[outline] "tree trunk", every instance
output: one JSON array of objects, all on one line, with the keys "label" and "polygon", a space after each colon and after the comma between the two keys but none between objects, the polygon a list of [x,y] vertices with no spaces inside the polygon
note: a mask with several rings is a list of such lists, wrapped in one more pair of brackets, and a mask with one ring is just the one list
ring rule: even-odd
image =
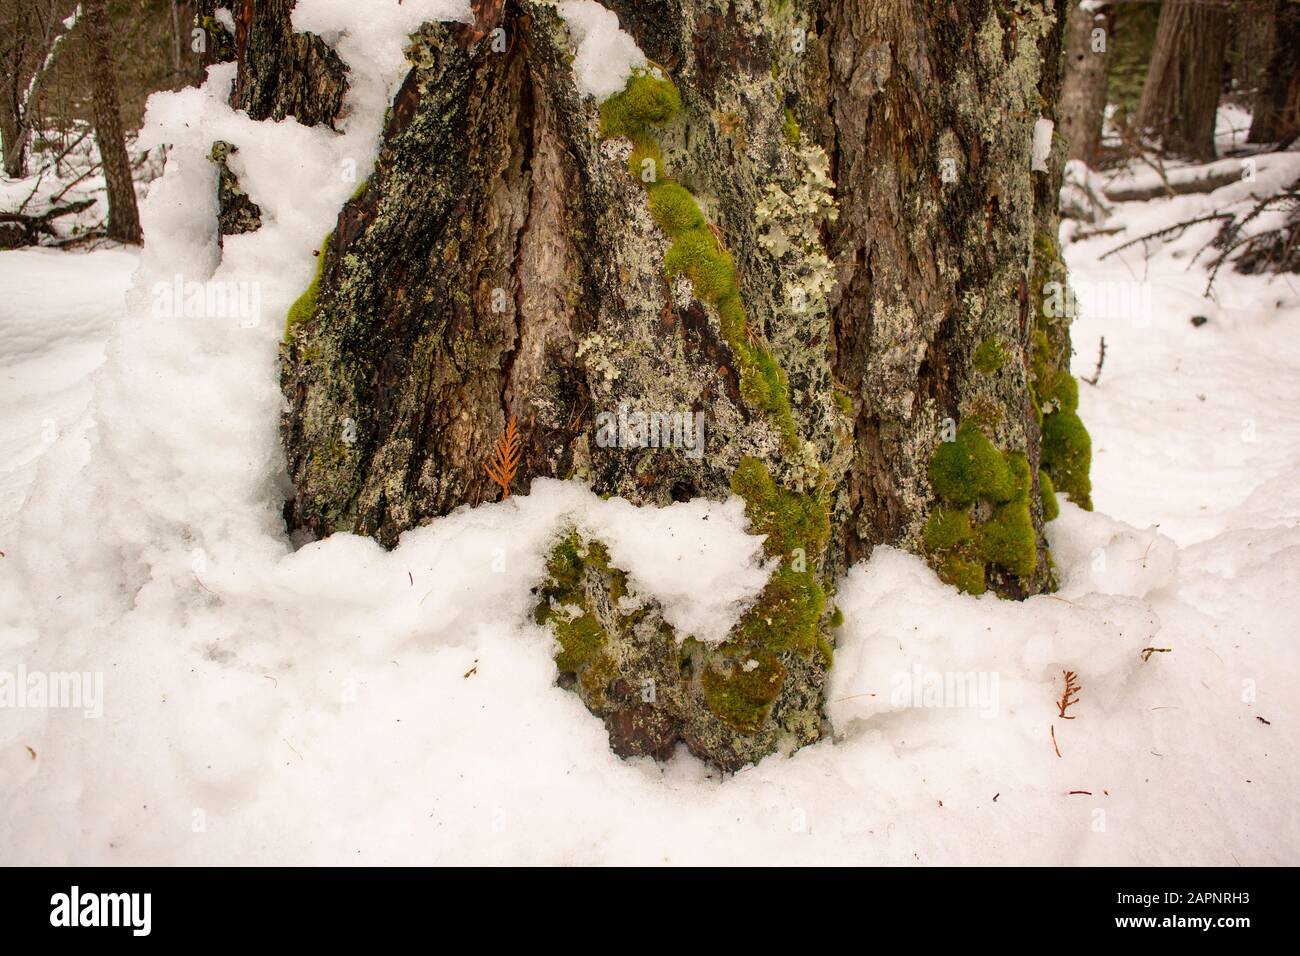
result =
[{"label": "tree trunk", "polygon": [[1061,133],[1068,145],[1068,158],[1080,160],[1090,167],[1096,167],[1100,157],[1102,130],[1107,101],[1108,54],[1111,29],[1110,2],[1085,1],[1072,3],[1066,34],[1065,77],[1061,102]]},{"label": "tree trunk", "polygon": [[1162,6],[1155,45],[1138,109],[1137,126],[1147,135],[1160,141],[1165,154],[1200,160],[1213,160],[1216,155],[1214,133],[1230,24],[1230,4],[1225,0],[1165,0]]},{"label": "tree trunk", "polygon": [[17,105],[8,87],[12,78],[6,77],[6,88],[0,91],[0,132],[1,148],[4,176],[13,179],[23,178],[26,174],[27,160],[26,137],[21,128]]},{"label": "tree trunk", "polygon": [[106,0],[85,0],[84,4],[90,56],[91,74],[90,79],[95,135],[107,189],[108,205],[107,234],[109,238],[126,243],[139,244],[142,236],[129,156],[127,152],[117,97],[116,79],[109,48],[109,24]]},{"label": "tree trunk", "polygon": [[1275,0],[1273,14],[1275,26],[1273,50],[1259,95],[1256,99],[1248,141],[1252,143],[1278,143],[1290,141],[1300,134],[1300,4],[1290,0]]},{"label": "tree trunk", "polygon": [[1263,89],[1269,65],[1275,46],[1276,19],[1274,9],[1278,0],[1238,0],[1230,33],[1228,59],[1231,72],[1231,90],[1234,101],[1250,106]]},{"label": "tree trunk", "polygon": [[[922,553],[955,586],[1021,598],[1053,587],[1042,524],[1056,509],[1049,478],[1087,507],[1087,444],[1068,371],[1068,317],[1044,306],[1047,284],[1065,278],[1054,238],[1062,145],[1048,150],[1059,91],[1064,2],[1026,2],[1015,13],[986,0],[944,4],[867,0],[720,5],[709,0],[605,0],[655,67],[599,108],[574,85],[573,40],[553,5],[515,0],[478,0],[475,25],[426,24],[412,40],[410,73],[394,101],[372,179],[342,210],[321,251],[317,278],[290,312],[283,351],[284,440],[295,491],[285,510],[291,529],[320,536],[345,529],[394,545],[402,530],[501,493],[483,468],[494,442],[513,419],[522,433],[521,464],[508,489],[524,494],[532,477],[577,478],[640,505],[738,494],[777,569],[722,645],[675,634],[653,603],[619,604],[628,583],[599,543],[572,534],[555,545],[536,615],[557,633],[559,678],[604,720],[617,753],[667,755],[679,739],[708,761],[728,769],[822,736],[822,692],[835,641],[834,581],[881,543]],[[706,438],[700,456],[647,444],[639,413],[688,421],[702,414]],[[272,51],[249,43],[240,75]]]}]

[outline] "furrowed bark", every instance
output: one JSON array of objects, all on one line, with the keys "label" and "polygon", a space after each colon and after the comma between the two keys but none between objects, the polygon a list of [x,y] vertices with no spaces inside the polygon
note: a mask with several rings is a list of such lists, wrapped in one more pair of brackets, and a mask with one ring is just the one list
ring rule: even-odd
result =
[{"label": "furrowed bark", "polygon": [[[975,495],[963,513],[982,533],[927,553],[937,567],[975,565],[979,582],[1015,598],[1050,587],[1039,499],[1039,401],[1032,387],[1038,308],[1028,289],[1037,245],[1053,252],[1055,211],[1042,200],[1059,180],[1060,148],[1032,172],[1034,126],[1058,98],[1062,4],[959,3],[936,14],[925,4],[606,0],[624,28],[673,83],[682,107],[636,143],[602,129],[597,106],[574,86],[571,37],[549,3],[479,2],[474,25],[426,24],[411,41],[411,71],[395,99],[372,180],[343,210],[322,252],[320,276],[292,311],[283,354],[284,438],[295,494],[285,507],[289,527],[316,537],[345,529],[394,545],[403,530],[498,494],[482,465],[509,419],[519,421],[525,453],[511,490],[523,494],[534,477],[576,478],[642,505],[739,493],[778,570],[724,644],[712,646],[673,632],[652,600],[623,601],[629,584],[600,544],[572,534],[558,542],[539,592],[538,619],[557,633],[559,675],[605,722],[617,753],[667,755],[679,739],[704,759],[728,769],[817,739],[834,635],[835,575],[883,542],[923,552],[922,531],[936,510],[958,511],[930,486],[947,419],[963,425],[961,442],[992,442],[1008,487],[994,499]],[[707,439],[700,455],[604,442],[599,423],[626,411],[704,413]],[[675,195],[705,219],[731,258],[710,252],[722,275],[666,273],[684,241],[655,204]],[[1011,529],[1027,547],[1014,562],[985,547],[1013,511]],[[1067,328],[1055,340],[1054,371],[1069,357]],[[643,154],[666,181],[640,182]]]},{"label": "furrowed bark", "polygon": [[85,0],[84,6],[93,74],[91,92],[95,135],[106,185],[108,212],[106,232],[108,238],[131,244],[143,242],[130,161],[126,148],[116,86],[116,74],[109,49],[109,18],[105,0]]},{"label": "furrowed bark", "polygon": [[1167,0],[1162,7],[1156,39],[1137,115],[1137,126],[1161,144],[1167,154],[1201,160],[1215,159],[1214,131],[1230,22],[1230,4],[1225,0]]},{"label": "furrowed bark", "polygon": [[1066,68],[1061,100],[1061,134],[1068,144],[1068,158],[1080,160],[1094,168],[1100,157],[1102,129],[1107,100],[1107,54],[1110,30],[1110,3],[1087,4],[1072,0],[1066,35]]}]

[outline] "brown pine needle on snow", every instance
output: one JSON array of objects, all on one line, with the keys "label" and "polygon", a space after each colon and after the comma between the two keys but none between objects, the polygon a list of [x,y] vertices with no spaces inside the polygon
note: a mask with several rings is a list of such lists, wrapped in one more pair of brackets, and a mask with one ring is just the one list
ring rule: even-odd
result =
[{"label": "brown pine needle on snow", "polygon": [[505,429],[498,438],[492,456],[484,465],[489,478],[502,489],[501,501],[510,496],[510,485],[516,473],[521,454],[521,445],[517,430],[517,421],[512,415]]},{"label": "brown pine needle on snow", "polygon": [[1077,695],[1081,688],[1076,679],[1076,673],[1067,670],[1063,672],[1065,687],[1061,698],[1057,703],[1059,715],[1063,719],[1075,719],[1074,717],[1066,714],[1067,707],[1077,703],[1078,697],[1070,695]]}]

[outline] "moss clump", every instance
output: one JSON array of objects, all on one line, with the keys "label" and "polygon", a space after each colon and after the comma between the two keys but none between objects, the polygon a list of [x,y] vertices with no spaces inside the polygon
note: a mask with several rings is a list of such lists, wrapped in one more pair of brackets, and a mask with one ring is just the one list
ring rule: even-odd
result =
[{"label": "moss clump", "polygon": [[[1027,457],[1020,453],[1001,453],[970,422],[964,422],[954,442],[941,444],[931,461],[930,474],[932,486],[945,505],[932,512],[922,532],[922,542],[941,579],[969,593],[980,594],[987,589],[986,566],[995,565],[1023,578],[1033,574],[1038,564],[1038,538],[1030,510],[1031,472]],[[972,520],[972,505],[977,501],[993,507],[991,516],[978,523]]]},{"label": "moss clump", "polygon": [[320,282],[328,252],[333,237],[332,233],[326,236],[317,255],[316,271],[309,285],[302,295],[292,304],[288,312],[286,321],[285,340],[289,339],[295,327],[311,318],[316,310]]},{"label": "moss clump", "polygon": [[970,541],[972,536],[969,514],[964,510],[941,507],[932,512],[923,530],[923,543],[926,551],[930,553],[944,551],[960,547]]},{"label": "moss clump", "polygon": [[653,186],[649,191],[649,205],[650,211],[657,224],[671,237],[706,228],[706,221],[691,193],[679,184],[672,182],[665,182]]},{"label": "moss clump", "polygon": [[1011,501],[996,508],[992,516],[974,528],[975,547],[979,555],[986,563],[1000,566],[1023,578],[1031,575],[1037,564],[1037,537],[1029,507],[1029,496],[1031,484],[1028,460],[1023,454],[1015,453],[1007,456],[1008,467],[1012,474],[1015,493]]},{"label": "moss clump", "polygon": [[785,680],[787,668],[772,654],[761,650],[742,655],[728,664],[723,664],[723,673],[711,666],[705,670],[701,683],[705,702],[711,712],[733,728],[745,733],[754,733],[761,729]]},{"label": "moss clump", "polygon": [[654,76],[644,71],[637,71],[629,80],[625,88],[605,101],[600,110],[600,134],[602,138],[625,136],[634,142],[647,136],[652,128],[669,122],[681,110],[681,97],[675,85],[668,79]]},{"label": "moss clump", "polygon": [[683,273],[691,280],[696,294],[701,300],[714,304],[737,293],[735,266],[731,256],[720,245],[710,229],[703,226],[681,231],[674,237],[675,241],[665,256],[664,265],[665,271],[670,278]]},{"label": "moss clump", "polygon": [[746,500],[746,512],[752,531],[765,536],[764,551],[767,556],[781,558],[783,563],[774,571],[757,602],[743,615],[731,640],[740,647],[809,652],[816,648],[819,626],[826,604],[826,595],[816,571],[829,538],[830,529],[828,508],[818,497],[789,491],[776,485],[764,464],[749,456],[740,463],[730,480],[733,492]]},{"label": "moss clump", "polygon": [[1059,508],[1053,483],[1049,475],[1040,468],[1038,474],[1040,494],[1044,521],[1049,522],[1056,519],[1059,515]]},{"label": "moss clump", "polygon": [[626,594],[626,575],[611,566],[608,551],[600,542],[584,543],[575,531],[556,543],[547,559],[547,577],[541,588],[533,619],[540,625],[550,625],[560,647],[555,660],[560,673],[580,675],[607,642],[607,635],[596,616],[583,584],[588,567],[598,570],[610,583],[609,598],[616,603]]},{"label": "moss clump", "polygon": [[1037,562],[1037,540],[1027,503],[1018,501],[998,507],[990,519],[977,525],[975,531],[976,548],[981,558],[988,564],[996,564],[1022,577],[1027,577],[1033,573]]},{"label": "moss clump", "polygon": [[1003,456],[972,422],[966,421],[958,428],[955,440],[941,443],[935,452],[929,467],[929,479],[932,488],[938,496],[950,505],[967,506],[979,499],[987,499],[1000,503],[1010,501],[1016,491],[1011,473]]},{"label": "moss clump", "polygon": [[815,648],[819,625],[826,603],[825,592],[813,570],[795,571],[787,564],[782,564],[772,574],[757,602],[744,613],[731,638],[739,646],[748,648],[761,647],[776,651],[796,651],[807,653]]},{"label": "moss clump", "polygon": [[746,500],[746,513],[753,531],[765,535],[764,550],[769,557],[787,557],[801,546],[807,554],[819,554],[829,540],[830,526],[828,511],[824,503],[815,496],[788,491],[777,486],[766,467],[757,459],[747,456],[740,463],[731,478],[731,491]]},{"label": "moss clump", "polygon": [[973,363],[976,370],[986,375],[991,375],[1003,367],[1008,359],[1008,355],[1001,337],[992,336],[983,340],[976,349],[973,356]]},{"label": "moss clump", "polygon": [[[1078,413],[1078,385],[1053,344],[1052,332],[1055,323],[1067,323],[1069,318],[1050,314],[1045,296],[1036,316],[1035,328],[1031,336],[1031,362],[1032,380],[1030,390],[1036,417],[1042,429],[1041,468],[1050,478],[1055,487],[1084,509],[1091,510],[1091,439]],[[1035,263],[1034,292],[1043,292],[1049,280],[1064,281],[1064,268],[1057,243],[1050,234],[1039,234],[1034,243]]]},{"label": "moss clump", "polygon": [[561,673],[576,673],[595,656],[606,641],[605,632],[593,614],[588,611],[573,619],[569,620],[558,614],[551,615],[550,620],[555,636],[562,648],[555,658],[556,664]]},{"label": "moss clump", "polygon": [[845,416],[852,417],[853,413],[853,402],[851,396],[845,390],[838,386],[833,387],[833,397],[836,404]]},{"label": "moss clump", "polygon": [[941,580],[950,585],[957,587],[960,591],[974,595],[983,594],[987,589],[984,567],[980,563],[955,553],[944,556],[936,571]]},{"label": "moss clump", "polygon": [[1070,411],[1060,411],[1044,416],[1042,446],[1042,465],[1051,476],[1055,486],[1068,495],[1071,500],[1086,510],[1092,510],[1090,473],[1091,447],[1090,436],[1076,412]]}]

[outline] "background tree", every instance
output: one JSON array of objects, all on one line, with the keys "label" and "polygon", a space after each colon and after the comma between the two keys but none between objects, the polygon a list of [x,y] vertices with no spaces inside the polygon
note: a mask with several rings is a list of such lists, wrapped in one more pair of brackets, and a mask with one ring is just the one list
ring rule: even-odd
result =
[{"label": "background tree", "polygon": [[1165,0],[1161,7],[1158,31],[1136,117],[1136,125],[1144,134],[1160,142],[1165,153],[1200,160],[1210,160],[1216,157],[1214,133],[1231,19],[1231,3],[1227,0]]},{"label": "background tree", "polygon": [[0,4],[0,68],[3,85],[0,89],[0,136],[3,140],[3,173],[10,178],[19,178],[27,174],[28,151],[32,133],[39,117],[38,106],[40,97],[54,69],[58,53],[74,27],[80,12],[80,6],[63,0],[3,0]]},{"label": "background tree", "polygon": [[127,153],[110,49],[110,32],[106,0],[82,0],[93,72],[90,79],[96,141],[106,184],[108,203],[107,237],[118,241],[137,244],[142,241],[142,237],[130,159]]},{"label": "background tree", "polygon": [[1066,34],[1065,76],[1061,104],[1061,132],[1068,144],[1068,158],[1081,160],[1091,167],[1097,166],[1100,158],[1102,130],[1107,102],[1108,71],[1111,29],[1111,4],[1105,0],[1082,0],[1072,3]]},{"label": "background tree", "polygon": [[1274,0],[1271,13],[1274,25],[1274,45],[1260,91],[1254,102],[1254,111],[1248,141],[1254,143],[1279,143],[1293,140],[1300,132],[1300,4],[1293,0]]}]

